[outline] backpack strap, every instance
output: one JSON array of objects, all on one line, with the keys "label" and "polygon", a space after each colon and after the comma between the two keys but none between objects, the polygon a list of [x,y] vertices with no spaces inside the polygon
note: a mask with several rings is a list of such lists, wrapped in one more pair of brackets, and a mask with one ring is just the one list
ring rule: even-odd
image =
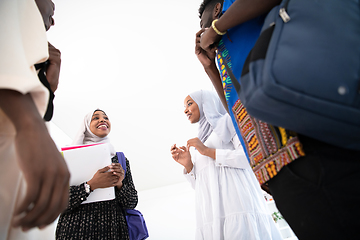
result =
[{"label": "backpack strap", "polygon": [[116,153],[118,158],[118,162],[120,163],[124,170],[124,176],[126,173],[126,160],[125,156],[123,152],[118,152]]}]

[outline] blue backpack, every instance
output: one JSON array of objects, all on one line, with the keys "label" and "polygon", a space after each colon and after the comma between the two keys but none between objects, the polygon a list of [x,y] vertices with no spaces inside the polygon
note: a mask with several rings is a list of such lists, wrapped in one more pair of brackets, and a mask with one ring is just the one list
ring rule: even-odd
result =
[{"label": "blue backpack", "polygon": [[[128,228],[130,240],[143,240],[149,237],[149,236],[145,220],[141,212],[135,209],[126,209],[125,214],[126,212],[126,220]],[[124,174],[126,174],[126,159],[123,152],[117,152],[118,160],[124,170]]]},{"label": "blue backpack", "polygon": [[360,150],[360,1],[348,0],[283,0],[281,4],[271,10],[267,16],[259,38],[244,64],[240,84],[227,65],[227,70],[238,93],[239,97],[249,114],[258,119],[273,125],[285,128],[330,144],[354,150]]}]

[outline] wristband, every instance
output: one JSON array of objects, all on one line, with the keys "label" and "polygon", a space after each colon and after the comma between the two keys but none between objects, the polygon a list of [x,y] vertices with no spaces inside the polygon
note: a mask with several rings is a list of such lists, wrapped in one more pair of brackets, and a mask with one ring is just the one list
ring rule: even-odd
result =
[{"label": "wristband", "polygon": [[216,28],[215,23],[216,21],[217,23],[218,19],[214,19],[216,20],[213,20],[211,26],[215,32],[219,35],[221,35],[221,36],[226,34],[226,30],[225,32],[221,32]]}]

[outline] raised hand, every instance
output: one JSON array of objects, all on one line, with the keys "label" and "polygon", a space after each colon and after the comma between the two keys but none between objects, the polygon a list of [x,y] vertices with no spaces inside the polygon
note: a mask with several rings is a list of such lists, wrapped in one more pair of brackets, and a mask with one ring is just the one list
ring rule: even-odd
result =
[{"label": "raised hand", "polygon": [[188,150],[191,147],[195,147],[200,154],[210,157],[214,159],[215,159],[216,155],[216,150],[211,148],[209,148],[203,144],[199,138],[195,138],[188,140],[187,145]]},{"label": "raised hand", "polygon": [[49,63],[46,70],[46,77],[50,85],[51,90],[54,92],[55,92],[58,86],[59,80],[60,71],[61,63],[61,52],[57,49],[50,43],[48,41],[49,57],[48,59]]},{"label": "raised hand", "polygon": [[122,185],[123,185],[122,181],[123,181],[125,176],[125,172],[120,163],[111,163],[113,164],[109,167],[111,168],[110,171],[111,171],[118,176],[119,176],[118,182],[116,184],[117,188],[120,189],[121,189]]},{"label": "raised hand", "polygon": [[208,28],[201,34],[200,41],[200,47],[203,49],[208,52],[215,51],[220,40],[221,40],[222,36],[218,35],[211,27],[209,28]]},{"label": "raised hand", "polygon": [[201,48],[200,43],[202,33],[205,32],[206,29],[202,29],[196,33],[195,48],[195,53],[198,58],[198,59],[205,69],[209,68],[213,64],[216,68],[215,63],[215,58],[216,54],[215,49],[213,49],[209,51],[205,51],[205,50]]},{"label": "raised hand", "polygon": [[184,146],[183,146],[179,148],[175,144],[171,146],[171,151],[170,149],[173,158],[175,161],[184,166],[188,173],[191,172],[192,168],[193,168],[193,164],[191,160],[191,156],[189,150],[189,149]]}]

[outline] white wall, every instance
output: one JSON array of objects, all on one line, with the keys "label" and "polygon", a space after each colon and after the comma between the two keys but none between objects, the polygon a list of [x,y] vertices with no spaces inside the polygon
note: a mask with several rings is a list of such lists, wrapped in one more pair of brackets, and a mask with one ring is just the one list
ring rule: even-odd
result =
[{"label": "white wall", "polygon": [[149,240],[189,240],[194,239],[196,223],[195,218],[195,204],[194,191],[188,182],[181,183],[139,192],[139,203],[136,209],[140,210],[143,214],[149,231]]}]

